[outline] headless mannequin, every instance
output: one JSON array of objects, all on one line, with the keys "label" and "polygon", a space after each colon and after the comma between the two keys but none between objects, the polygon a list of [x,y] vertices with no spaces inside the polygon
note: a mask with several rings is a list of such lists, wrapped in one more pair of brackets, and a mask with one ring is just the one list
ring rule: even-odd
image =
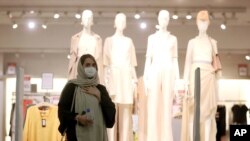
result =
[{"label": "headless mannequin", "polygon": [[146,58],[144,73],[145,92],[148,96],[147,107],[147,141],[151,141],[155,140],[160,141],[173,141],[172,126],[172,110],[174,93],[173,92],[175,81],[177,79],[179,79],[179,70],[177,58],[177,41],[176,37],[172,35],[167,31],[167,27],[169,22],[169,12],[165,10],[161,10],[158,17],[159,31],[153,34],[148,37],[148,44]]},{"label": "headless mannequin", "polygon": [[69,69],[69,79],[77,78],[76,77],[77,73],[76,68],[78,67],[76,67],[78,60],[78,58],[84,54],[90,54],[94,56],[97,62],[98,67],[98,71],[100,82],[103,83],[103,72],[102,53],[102,40],[99,35],[98,35],[91,31],[91,28],[93,24],[93,12],[89,10],[84,10],[82,13],[82,19],[81,23],[83,27],[82,31],[73,36],[71,40],[70,60]]},{"label": "headless mannequin", "polygon": [[107,87],[111,96],[112,100],[116,103],[117,109],[116,119],[116,123],[113,128],[108,130],[109,141],[116,141],[118,138],[118,141],[132,141],[132,115],[133,93],[133,87],[132,82],[135,82],[137,79],[134,67],[137,65],[135,55],[135,51],[134,46],[132,40],[128,37],[124,36],[123,32],[126,27],[126,17],[124,13],[120,13],[116,15],[114,28],[115,26],[116,30],[113,36],[109,37],[105,40],[104,51],[104,55],[105,75],[105,79],[109,83]]},{"label": "headless mannequin", "polygon": [[[188,85],[190,77],[190,76],[191,64],[198,66],[196,67],[201,67],[201,73],[203,72],[204,65],[205,66],[209,68],[207,69],[211,69],[211,66],[208,66],[212,61],[211,57],[212,49],[214,45],[212,45],[212,42],[216,42],[214,40],[210,38],[207,34],[207,30],[209,25],[209,21],[208,12],[206,11],[202,11],[198,13],[197,18],[197,25],[199,32],[198,36],[195,38],[189,41],[187,56],[191,56],[192,59],[188,59],[189,57],[186,58],[185,68],[184,73],[184,79]],[[213,101],[217,99],[215,98],[214,100],[214,96],[212,96],[212,104],[207,107],[207,111],[204,111],[204,108],[201,108],[201,112],[200,115],[201,117],[200,122],[201,132],[200,130],[201,136],[201,141],[214,141],[215,139],[215,134],[216,132],[214,128],[215,121],[214,119],[216,111],[213,111],[217,109],[213,107],[215,107],[217,103]],[[204,76],[204,74],[208,72],[204,72],[200,77],[211,79],[212,84],[207,82],[207,86],[205,81],[201,80],[202,85],[201,92],[201,107],[205,107],[207,103],[205,102],[208,100],[202,100],[203,95],[207,93],[204,93],[204,89],[208,88],[209,89],[213,89],[211,93],[211,95],[215,94],[214,87],[215,80],[213,84],[214,76]],[[191,112],[188,118],[189,138],[190,141],[193,141],[193,124],[194,114],[195,113]],[[193,92],[192,92],[187,96],[191,99],[192,103],[194,102]],[[198,48],[202,48],[203,50],[204,51],[200,52],[201,56],[196,54]],[[212,105],[213,106],[212,110],[210,112],[210,107],[208,107]],[[206,99],[210,99],[211,97],[206,96]],[[193,87],[192,88],[191,86],[189,91],[192,91]],[[217,51],[217,47],[216,45],[216,49]],[[182,141],[186,141],[188,140],[184,140]]]}]

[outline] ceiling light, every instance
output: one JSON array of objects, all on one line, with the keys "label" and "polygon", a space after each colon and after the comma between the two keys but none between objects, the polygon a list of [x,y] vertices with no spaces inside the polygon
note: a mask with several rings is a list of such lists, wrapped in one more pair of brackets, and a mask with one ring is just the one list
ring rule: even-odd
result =
[{"label": "ceiling light", "polygon": [[222,30],[225,30],[226,28],[226,26],[223,22],[220,26]]},{"label": "ceiling light", "polygon": [[191,14],[187,14],[186,17],[187,20],[191,20],[192,19],[192,15]]},{"label": "ceiling light", "polygon": [[12,26],[13,29],[16,29],[18,26],[18,24],[14,23]]},{"label": "ceiling light", "polygon": [[140,17],[140,13],[139,15],[138,13],[134,15],[135,20],[136,19],[140,19],[141,15]]},{"label": "ceiling light", "polygon": [[43,29],[47,29],[47,25],[46,24],[42,24],[42,27]]},{"label": "ceiling light", "polygon": [[34,10],[32,10],[28,13],[33,14],[35,13]]},{"label": "ceiling light", "polygon": [[28,24],[28,26],[30,29],[34,29],[36,27],[36,23],[32,21],[31,20]]},{"label": "ceiling light", "polygon": [[177,13],[176,10],[172,16],[173,19],[177,20],[179,18]]},{"label": "ceiling light", "polygon": [[67,55],[67,59],[70,59],[70,55]]},{"label": "ceiling light", "polygon": [[246,55],[245,58],[246,60],[250,61],[250,55]]},{"label": "ceiling light", "polygon": [[227,26],[226,27],[226,22],[223,22],[220,26],[220,27],[222,30],[226,30]]},{"label": "ceiling light", "polygon": [[80,19],[81,17],[82,16],[78,13],[76,13],[75,16],[76,19]]},{"label": "ceiling light", "polygon": [[141,22],[143,23],[140,23],[140,28],[142,29],[146,29],[147,28],[147,24],[145,22]]},{"label": "ceiling light", "polygon": [[171,17],[175,20],[179,19],[178,18],[178,15],[174,15]]},{"label": "ceiling light", "polygon": [[57,19],[61,16],[57,13],[55,14],[54,15],[54,19]]}]

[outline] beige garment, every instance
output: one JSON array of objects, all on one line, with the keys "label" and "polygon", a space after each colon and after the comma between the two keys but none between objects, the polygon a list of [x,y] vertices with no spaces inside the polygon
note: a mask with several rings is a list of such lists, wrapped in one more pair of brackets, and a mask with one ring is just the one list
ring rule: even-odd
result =
[{"label": "beige garment", "polygon": [[172,126],[172,109],[174,92],[174,88],[175,80],[179,78],[179,71],[177,57],[177,41],[176,37],[170,34],[162,34],[158,32],[149,36],[148,40],[148,44],[146,57],[147,57],[144,73],[146,75],[147,81],[147,102],[147,141],[173,141]]},{"label": "beige garment", "polygon": [[135,50],[133,42],[131,38],[123,36],[118,37],[116,36],[111,36],[113,37],[109,37],[105,40],[104,49],[104,54],[103,58],[104,64],[105,66],[109,67],[108,83],[106,86],[108,89],[110,95],[115,97],[113,98],[114,102],[121,104],[132,104],[133,102],[133,86],[134,88],[133,80],[137,80],[136,74],[135,72],[135,68],[137,65]]},{"label": "beige garment", "polygon": [[[194,80],[195,72],[196,68],[200,68],[201,87],[200,104],[200,131],[201,141],[209,140],[210,141],[216,141],[216,125],[215,118],[217,103],[217,96],[215,72],[211,64],[212,60],[212,48],[210,43],[208,39],[201,40],[197,37],[189,41],[186,57],[184,72],[184,79],[189,82],[189,95],[191,98],[184,100],[183,106],[182,129],[182,137],[181,141],[190,141],[190,139],[194,137],[191,131],[193,126],[194,106],[194,101],[192,97],[194,96]],[[214,45],[214,49],[218,54],[216,43],[216,41],[212,39]],[[205,124],[207,120],[211,120],[210,129]],[[210,130],[209,135],[205,136],[206,130]]]},{"label": "beige garment", "polygon": [[[98,73],[101,85],[102,83],[103,85],[103,70],[102,51],[102,41],[101,37],[93,32],[91,34],[92,38],[93,39],[88,41],[83,39],[82,40],[81,37],[82,33],[82,32],[75,34],[71,39],[70,58],[68,70],[68,79],[70,80],[76,78],[77,74],[77,66],[79,59],[80,56],[84,54],[90,54],[94,56],[96,60],[98,67]],[[81,45],[79,44],[80,40],[81,39],[81,44]],[[81,49],[79,52],[79,47],[81,47]],[[86,42],[86,43],[84,42],[85,40]],[[91,38],[90,36],[89,38]]]},{"label": "beige garment", "polygon": [[108,135],[109,141],[133,141],[132,118],[132,105],[130,104],[116,104],[117,113],[116,116],[116,121],[113,127],[113,128],[106,130],[108,131]]},{"label": "beige garment", "polygon": [[137,90],[138,98],[138,117],[139,119],[138,122],[139,120],[138,127],[139,125],[138,130],[138,140],[141,141],[146,141],[147,131],[147,97],[145,93],[145,89],[144,84],[142,76],[140,79],[139,77]]}]

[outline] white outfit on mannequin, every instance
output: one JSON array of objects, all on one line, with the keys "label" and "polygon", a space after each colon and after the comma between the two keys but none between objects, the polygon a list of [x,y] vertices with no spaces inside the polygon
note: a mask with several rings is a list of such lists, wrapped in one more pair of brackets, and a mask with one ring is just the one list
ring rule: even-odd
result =
[{"label": "white outfit on mannequin", "polygon": [[146,62],[144,72],[144,79],[146,91],[148,98],[147,107],[147,141],[173,141],[172,128],[172,107],[173,103],[174,91],[175,80],[179,79],[179,70],[177,56],[178,58],[177,45],[177,38],[173,35],[172,35],[167,31],[167,27],[169,22],[169,12],[165,10],[161,10],[158,17],[159,27],[159,31],[153,34],[148,37],[148,44],[146,56]]},{"label": "white outfit on mannequin", "polygon": [[123,35],[123,31],[126,26],[126,17],[122,12],[116,15],[115,21],[115,25],[116,31],[114,35],[110,37],[106,38],[104,46],[104,57],[103,57],[105,69],[109,69],[108,72],[109,72],[108,76],[105,76],[105,80],[108,82],[107,87],[112,99],[116,103],[117,109],[117,118],[116,123],[112,129],[108,130],[109,141],[116,141],[117,137],[116,136],[118,133],[118,141],[132,141],[132,117],[133,91],[134,86],[133,81],[137,80],[135,69],[137,65],[135,50],[134,45],[132,39]]},{"label": "white outfit on mannequin", "polygon": [[94,56],[97,62],[98,68],[99,78],[101,83],[103,83],[103,75],[102,46],[102,40],[100,36],[95,33],[91,31],[91,27],[93,24],[93,15],[92,11],[88,10],[84,10],[82,14],[82,20],[83,30],[79,33],[75,34],[77,35],[72,36],[71,42],[70,55],[70,59],[68,71],[68,79],[72,79],[76,78],[77,72],[77,65],[79,60],[78,59],[84,54],[90,54]]},{"label": "white outfit on mannequin", "polygon": [[189,86],[188,95],[189,99],[185,100],[183,105],[182,132],[182,141],[193,141],[193,130],[194,108],[194,80],[195,72],[196,68],[200,67],[200,81],[201,85],[200,106],[200,141],[216,141],[216,124],[215,117],[217,104],[216,81],[214,68],[212,66],[212,53],[218,54],[217,46],[217,42],[213,39],[208,36],[206,32],[210,21],[197,20],[197,24],[199,31],[199,35],[189,41],[187,49],[184,72],[184,79]]}]

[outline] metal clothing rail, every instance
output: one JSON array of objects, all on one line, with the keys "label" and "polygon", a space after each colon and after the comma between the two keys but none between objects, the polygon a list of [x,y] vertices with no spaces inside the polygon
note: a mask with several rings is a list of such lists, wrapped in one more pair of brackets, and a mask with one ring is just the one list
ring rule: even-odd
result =
[{"label": "metal clothing rail", "polygon": [[194,93],[195,97],[194,108],[194,118],[193,133],[193,138],[194,136],[193,140],[196,141],[200,141],[200,86],[201,88],[200,83],[200,68],[197,68],[195,71],[195,84]]}]

